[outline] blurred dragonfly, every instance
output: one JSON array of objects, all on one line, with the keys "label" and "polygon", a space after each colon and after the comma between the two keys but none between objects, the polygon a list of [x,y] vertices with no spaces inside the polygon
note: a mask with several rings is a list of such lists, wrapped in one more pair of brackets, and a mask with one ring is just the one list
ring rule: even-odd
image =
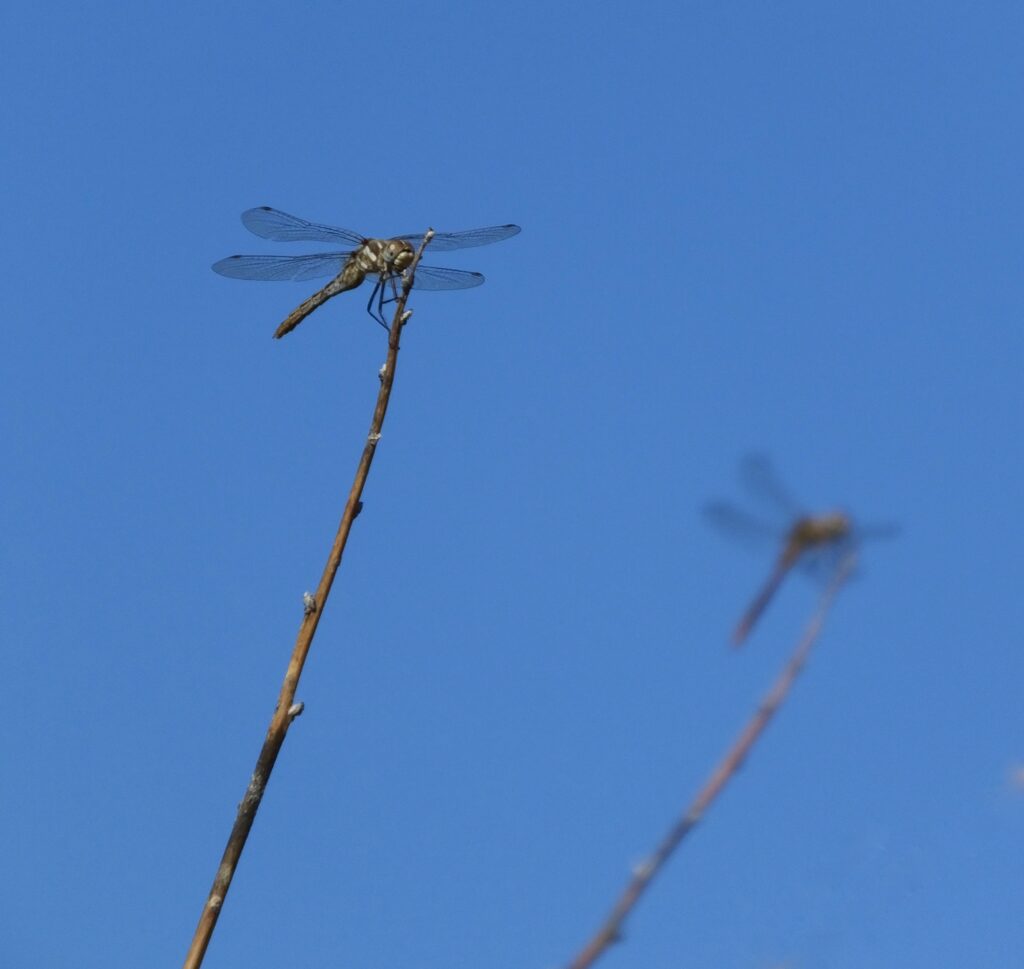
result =
[{"label": "blurred dragonfly", "polygon": [[742,461],[741,482],[752,495],[772,506],[776,514],[783,511],[790,523],[785,529],[778,528],[728,503],[718,502],[708,505],[705,510],[707,517],[716,527],[744,538],[771,538],[781,543],[781,549],[767,581],[744,613],[733,634],[733,644],[738,647],[742,644],[788,573],[799,563],[812,569],[825,567],[833,571],[845,554],[851,552],[861,538],[891,536],[896,530],[891,526],[855,527],[847,514],[838,510],[816,515],[805,514],[777,479],[767,459],[761,456],[752,456]]},{"label": "blurred dragonfly", "polygon": [[[264,255],[235,255],[218,261],[211,268],[222,276],[252,280],[307,280],[333,276],[329,283],[298,306],[280,325],[273,336],[278,339],[292,330],[308,315],[333,296],[361,285],[367,277],[374,277],[375,284],[367,305],[368,314],[387,330],[388,325],[383,315],[384,305],[396,299],[403,273],[411,264],[425,233],[404,234],[388,238],[368,238],[349,230],[310,222],[266,206],[245,211],[241,217],[243,224],[255,235],[274,241],[312,241],[338,243],[351,247],[344,251],[286,256]],[[519,225],[508,224],[448,233],[435,233],[429,244],[432,250],[445,251],[482,246],[509,238],[521,232]],[[481,273],[419,265],[416,270],[414,286],[418,290],[445,290],[471,288],[482,284],[485,277]]]}]

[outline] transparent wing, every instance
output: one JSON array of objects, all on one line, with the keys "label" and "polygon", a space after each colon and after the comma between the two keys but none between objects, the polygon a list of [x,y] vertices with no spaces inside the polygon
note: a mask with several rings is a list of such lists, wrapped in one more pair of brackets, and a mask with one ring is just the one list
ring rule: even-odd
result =
[{"label": "transparent wing", "polygon": [[[436,233],[427,247],[427,251],[448,251],[483,246],[509,238],[521,232],[521,227],[513,224],[507,224],[447,233]],[[424,233],[403,234],[393,237],[406,241],[416,248],[421,244]]]},{"label": "transparent wing", "polygon": [[766,505],[790,519],[795,519],[804,514],[804,510],[780,482],[768,457],[762,454],[750,454],[742,460],[740,468],[740,479],[747,492]]},{"label": "transparent wing", "polygon": [[486,279],[481,273],[421,265],[415,271],[414,290],[448,290],[472,288],[481,285]]},{"label": "transparent wing", "polygon": [[241,214],[241,219],[246,228],[259,237],[274,241],[316,241],[342,243],[357,247],[367,240],[359,234],[349,230],[311,222],[269,207],[264,206],[245,211]]},{"label": "transparent wing", "polygon": [[291,256],[257,255],[235,255],[221,260],[211,266],[213,270],[223,276],[240,279],[278,281],[295,281],[337,276],[350,254],[346,252],[337,252]]},{"label": "transparent wing", "polygon": [[871,523],[866,525],[857,525],[854,530],[854,537],[859,541],[865,539],[871,540],[878,539],[892,539],[898,536],[900,532],[900,527],[894,523]]},{"label": "transparent wing", "polygon": [[772,525],[728,503],[722,502],[714,502],[706,506],[703,510],[705,518],[719,531],[748,544],[763,545],[767,542],[779,543],[783,537],[780,530]]}]

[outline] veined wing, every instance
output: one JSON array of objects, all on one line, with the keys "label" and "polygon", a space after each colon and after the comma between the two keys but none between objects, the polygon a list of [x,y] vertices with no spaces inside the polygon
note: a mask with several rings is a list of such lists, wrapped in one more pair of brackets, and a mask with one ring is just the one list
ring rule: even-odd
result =
[{"label": "veined wing", "polygon": [[259,237],[274,241],[316,241],[342,243],[357,247],[366,241],[365,237],[350,230],[314,223],[266,206],[249,209],[241,214],[241,219],[246,228]]},{"label": "veined wing", "polygon": [[[507,224],[446,233],[435,233],[427,247],[427,251],[448,251],[483,246],[509,238],[521,232],[521,227],[513,224]],[[423,239],[424,233],[405,234],[393,237],[410,243],[414,248],[418,248]]]},{"label": "veined wing", "polygon": [[485,281],[485,277],[480,273],[437,267],[420,265],[415,270],[414,290],[450,290],[472,288],[480,285]]},{"label": "veined wing", "polygon": [[221,260],[211,266],[213,270],[223,276],[240,279],[278,281],[296,281],[337,276],[351,253],[345,252],[290,256],[258,255],[235,255]]}]

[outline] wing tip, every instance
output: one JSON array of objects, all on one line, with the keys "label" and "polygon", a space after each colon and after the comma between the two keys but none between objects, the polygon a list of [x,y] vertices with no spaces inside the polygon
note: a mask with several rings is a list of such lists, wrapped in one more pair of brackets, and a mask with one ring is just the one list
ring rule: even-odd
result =
[{"label": "wing tip", "polygon": [[244,225],[247,225],[247,220],[257,215],[271,211],[273,210],[268,206],[257,206],[244,210],[240,215],[240,219]]},{"label": "wing tip", "polygon": [[228,270],[235,260],[240,257],[237,255],[227,257],[223,258],[210,265],[211,270],[222,276],[230,276]]}]

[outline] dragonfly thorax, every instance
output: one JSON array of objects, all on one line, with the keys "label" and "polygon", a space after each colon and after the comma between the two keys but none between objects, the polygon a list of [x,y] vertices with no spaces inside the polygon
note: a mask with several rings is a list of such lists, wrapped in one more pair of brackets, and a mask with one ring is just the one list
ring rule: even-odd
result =
[{"label": "dragonfly thorax", "polygon": [[384,275],[401,273],[411,265],[415,252],[410,243],[399,239],[368,239],[353,255],[353,259],[366,274]]},{"label": "dragonfly thorax", "polygon": [[849,517],[841,512],[833,512],[817,516],[801,518],[793,526],[790,533],[790,543],[804,547],[827,544],[847,537],[852,529]]}]

